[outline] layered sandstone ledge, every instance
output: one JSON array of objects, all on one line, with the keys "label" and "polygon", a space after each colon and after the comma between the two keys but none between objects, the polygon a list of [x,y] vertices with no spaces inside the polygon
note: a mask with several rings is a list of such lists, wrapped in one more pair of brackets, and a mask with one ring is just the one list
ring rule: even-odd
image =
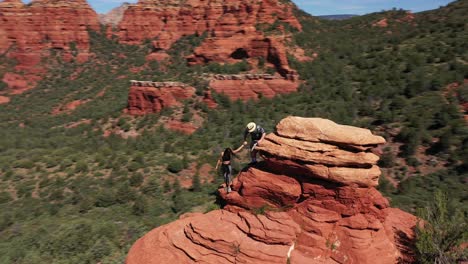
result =
[{"label": "layered sandstone ledge", "polygon": [[[373,147],[385,142],[381,137],[373,135],[369,130],[338,125],[328,120],[313,118],[288,117],[280,122],[274,134],[270,134],[259,147],[266,160],[253,167],[246,168],[238,175],[233,184],[234,192],[227,194],[222,187],[219,192],[226,205],[223,210],[217,210],[204,214],[192,214],[172,223],[156,228],[135,243],[128,254],[127,264],[146,263],[353,263],[407,263],[412,261],[410,246],[416,221],[415,217],[398,209],[389,208],[389,203],[375,188],[378,176],[374,171],[378,157],[370,152]],[[322,166],[328,169],[318,170],[314,166]]]},{"label": "layered sandstone ledge", "polygon": [[280,94],[287,94],[296,92],[299,86],[299,82],[290,81],[288,80],[275,78],[275,79],[260,79],[226,79],[222,80],[218,79],[214,79],[209,82],[209,87],[218,93],[226,95],[232,100],[237,100],[239,99],[244,101],[251,100],[256,100],[262,97],[271,98]]},{"label": "layered sandstone ledge", "polygon": [[132,115],[142,115],[159,112],[164,108],[181,105],[183,100],[191,98],[195,93],[195,88],[178,82],[162,82],[140,81],[132,81],[128,97],[128,104],[126,112]]}]

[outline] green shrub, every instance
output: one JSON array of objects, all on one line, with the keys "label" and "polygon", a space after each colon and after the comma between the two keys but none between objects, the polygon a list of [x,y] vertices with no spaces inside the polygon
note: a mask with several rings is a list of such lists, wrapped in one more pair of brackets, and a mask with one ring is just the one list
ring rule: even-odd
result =
[{"label": "green shrub", "polygon": [[116,195],[111,191],[109,190],[101,190],[97,195],[96,197],[95,206],[100,207],[108,207],[117,203]]},{"label": "green shrub", "polygon": [[167,170],[173,173],[177,173],[183,170],[184,169],[184,165],[182,160],[174,158],[169,164],[168,163]]},{"label": "green shrub", "polygon": [[0,192],[0,204],[6,203],[11,201],[13,200],[11,196],[8,192],[2,191],[4,192]]},{"label": "green shrub", "polygon": [[132,207],[132,213],[135,215],[139,216],[144,215],[147,210],[147,203],[143,196],[138,196],[135,201]]},{"label": "green shrub", "polygon": [[85,161],[81,161],[81,160],[77,162],[75,168],[75,172],[77,173],[84,172],[88,172],[88,165]]},{"label": "green shrub", "polygon": [[130,186],[137,187],[141,185],[143,183],[144,179],[143,175],[140,173],[135,173],[135,174],[131,176],[129,180]]},{"label": "green shrub", "polygon": [[468,230],[466,220],[464,213],[453,206],[448,199],[447,196],[440,191],[437,191],[433,201],[427,206],[419,211],[419,216],[425,221],[418,224],[416,230],[416,248],[419,262],[426,264],[433,263],[457,263],[459,260],[467,257],[468,253],[467,249],[460,246],[468,237]]}]

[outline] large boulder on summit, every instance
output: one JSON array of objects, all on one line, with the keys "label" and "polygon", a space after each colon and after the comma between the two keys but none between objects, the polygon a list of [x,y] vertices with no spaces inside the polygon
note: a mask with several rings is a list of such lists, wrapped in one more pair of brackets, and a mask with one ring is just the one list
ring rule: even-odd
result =
[{"label": "large boulder on summit", "polygon": [[[368,150],[386,142],[383,137],[373,135],[369,130],[350,126],[340,125],[326,119],[316,118],[289,117],[282,120],[277,126],[276,133],[268,135],[258,148],[265,155],[273,158],[268,160],[277,162],[281,168],[291,166],[302,169],[303,173],[308,174],[312,177],[321,178],[340,183],[353,184],[366,187],[371,186],[377,186],[380,170],[376,165],[379,157]],[[280,165],[287,161],[288,165]]]},{"label": "large boulder on summit", "polygon": [[128,254],[127,263],[252,263],[412,263],[411,244],[416,217],[397,209],[389,207],[389,202],[375,189],[380,172],[377,166],[378,156],[372,153],[373,148],[386,141],[381,137],[376,136],[366,129],[339,125],[329,120],[314,118],[287,117],[278,124],[275,133],[269,134],[259,147],[264,160],[253,167],[245,168],[234,180],[232,193],[226,193],[222,187],[218,191],[225,204],[224,209],[190,216],[155,229],[136,242]]}]

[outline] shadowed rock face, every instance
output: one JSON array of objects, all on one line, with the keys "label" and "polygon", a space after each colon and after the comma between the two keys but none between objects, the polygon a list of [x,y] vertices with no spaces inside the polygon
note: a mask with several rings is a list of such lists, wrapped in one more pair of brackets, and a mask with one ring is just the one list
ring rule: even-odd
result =
[{"label": "shadowed rock face", "polygon": [[227,194],[222,187],[218,190],[225,205],[224,210],[216,210],[209,213],[192,215],[153,230],[134,244],[127,257],[127,264],[145,263],[352,263],[407,263],[412,261],[409,242],[413,237],[413,229],[417,218],[400,210],[389,207],[389,202],[374,187],[379,176],[375,170],[378,157],[371,153],[372,147],[385,143],[383,138],[373,135],[369,130],[335,124],[327,119],[289,117],[279,122],[275,133],[269,135],[259,148],[265,160],[254,167],[246,168],[238,175],[233,184],[234,192]]}]

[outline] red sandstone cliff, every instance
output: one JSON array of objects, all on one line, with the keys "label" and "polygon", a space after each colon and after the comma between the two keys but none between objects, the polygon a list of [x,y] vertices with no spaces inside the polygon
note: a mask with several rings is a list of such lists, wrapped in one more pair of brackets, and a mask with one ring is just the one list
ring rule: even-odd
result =
[{"label": "red sandstone cliff", "polygon": [[288,117],[279,123],[275,133],[270,134],[258,147],[266,160],[253,167],[247,168],[237,176],[233,184],[234,191],[228,194],[221,188],[219,192],[226,205],[224,209],[202,214],[188,215],[179,220],[152,230],[133,245],[127,257],[126,264],[177,263],[387,263],[407,263],[412,261],[410,245],[416,220],[414,216],[397,209],[390,208],[387,200],[375,189],[380,172],[376,164],[378,157],[371,152],[372,148],[386,141],[381,137],[373,135],[369,130],[354,127],[338,125],[328,120],[313,118]]},{"label": "red sandstone cliff", "polygon": [[98,17],[85,0],[75,0],[71,1],[59,0],[33,0],[30,4],[26,5],[19,0],[4,0],[0,5],[0,54],[6,53],[10,57],[16,59],[17,63],[15,70],[23,74],[17,78],[4,77],[3,81],[8,84],[10,88],[21,91],[32,87],[44,70],[40,65],[41,58],[48,55],[50,49],[65,50],[65,59],[73,58],[72,52],[78,62],[86,61],[89,56],[89,39],[87,27],[98,30],[99,26]]},{"label": "red sandstone cliff", "polygon": [[272,24],[276,22],[286,23],[301,31],[301,25],[293,14],[294,4],[276,0],[253,1],[247,0],[238,1],[216,0],[189,0],[182,3],[177,0],[140,0],[138,4],[130,5],[125,12],[122,20],[119,24],[117,34],[121,42],[131,44],[139,44],[146,39],[153,39],[154,53],[150,58],[165,58],[164,51],[170,48],[173,43],[183,36],[208,32],[208,37],[202,45],[196,49],[194,55],[188,58],[191,64],[212,62],[232,62],[262,56],[268,62],[274,65],[281,74],[286,75],[294,72],[289,67],[286,56],[283,36],[265,36],[263,32],[258,31],[256,26],[266,24]]},{"label": "red sandstone cliff", "polygon": [[227,96],[232,100],[240,99],[244,101],[251,99],[254,100],[258,99],[261,97],[272,98],[279,94],[286,94],[296,92],[299,86],[299,83],[283,79],[277,79],[267,80],[263,79],[253,80],[217,80],[215,79],[210,81],[209,86],[211,88],[219,94],[223,94]]},{"label": "red sandstone cliff", "polygon": [[195,93],[195,88],[176,82],[141,82],[133,81],[128,96],[128,105],[126,111],[132,115],[141,115],[160,112],[165,107],[177,106],[181,105],[181,101],[192,97]]}]

